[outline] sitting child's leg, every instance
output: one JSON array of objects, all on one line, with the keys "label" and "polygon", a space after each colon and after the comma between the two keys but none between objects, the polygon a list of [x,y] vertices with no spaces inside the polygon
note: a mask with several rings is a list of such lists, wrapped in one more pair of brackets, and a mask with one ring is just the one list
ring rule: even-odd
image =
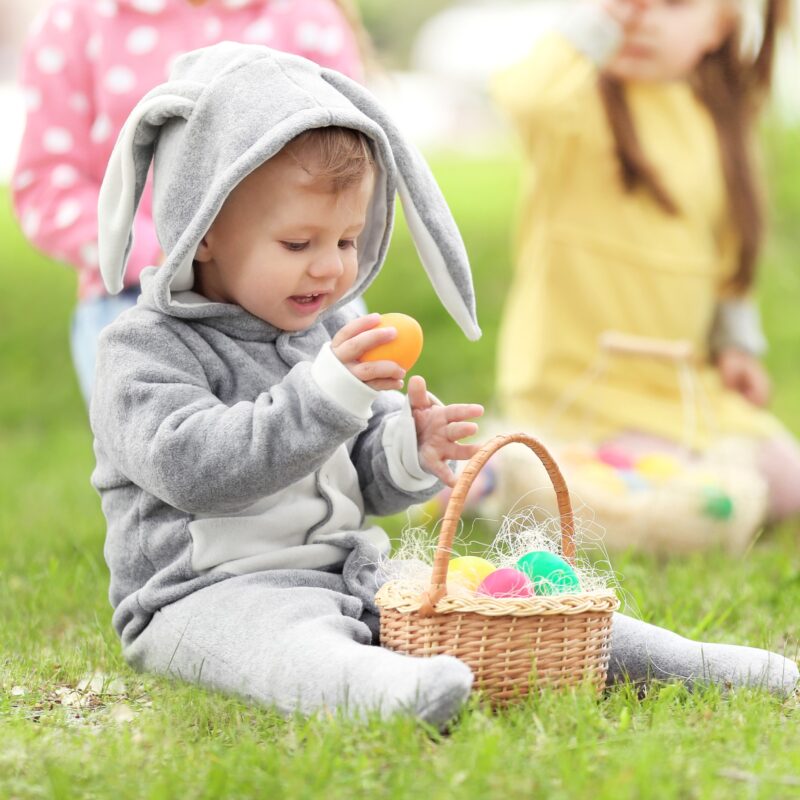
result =
[{"label": "sitting child's leg", "polygon": [[650,679],[667,680],[679,679],[691,686],[697,683],[714,683],[727,687],[750,686],[763,688],[782,695],[792,693],[800,676],[795,662],[773,652],[749,647],[692,641],[672,632],[621,614],[615,614],[612,631],[611,654],[607,684],[611,685],[628,679],[636,683],[643,683]]},{"label": "sitting child's leg", "polygon": [[800,514],[800,447],[794,438],[787,436],[768,440],[760,448],[758,456],[758,466],[767,483],[769,491],[769,516],[771,521],[777,521]]},{"label": "sitting child's leg", "polygon": [[342,709],[353,716],[373,712],[386,716],[399,712],[413,714],[437,726],[445,723],[456,713],[470,693],[472,674],[467,665],[449,656],[422,659],[398,654],[372,645],[373,633],[367,623],[361,621],[362,602],[336,589],[344,587],[340,576],[308,571],[288,573],[284,571],[235,577],[208,587],[161,609],[138,638],[124,649],[125,658],[137,669],[169,675],[210,688],[236,694],[288,714],[298,711],[306,715],[321,709]]}]

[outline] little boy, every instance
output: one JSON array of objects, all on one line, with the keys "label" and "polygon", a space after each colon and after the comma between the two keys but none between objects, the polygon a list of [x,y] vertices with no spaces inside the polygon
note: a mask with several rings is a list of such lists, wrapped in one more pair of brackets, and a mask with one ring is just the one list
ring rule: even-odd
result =
[{"label": "little boy", "polygon": [[[181,57],[170,82],[150,92],[134,110],[115,147],[100,197],[102,273],[110,292],[121,288],[135,211],[152,157],[154,162],[154,215],[166,262],[143,273],[141,301],[102,335],[91,414],[98,465],[93,476],[109,526],[105,553],[111,572],[110,598],[125,657],[132,665],[244,696],[286,712],[342,707],[350,712],[411,713],[439,726],[453,716],[468,696],[473,678],[467,666],[450,656],[417,659],[369,645],[377,643],[376,567],[389,548],[386,534],[365,517],[392,513],[429,497],[453,478],[448,461],[470,457],[475,448],[458,442],[477,431],[478,404],[442,406],[428,395],[423,378],[413,376],[403,399],[404,371],[394,362],[361,362],[364,352],[396,335],[377,326],[377,314],[356,318],[349,308],[379,271],[389,242],[395,193],[399,190],[420,257],[441,301],[470,338],[479,337],[468,263],[458,231],[429,171],[366,92],[348,79],[298,58],[259,47],[225,43]],[[772,653],[694,643],[622,616],[616,622],[611,675],[650,673],[763,683],[784,690],[796,677],[793,664]]]}]

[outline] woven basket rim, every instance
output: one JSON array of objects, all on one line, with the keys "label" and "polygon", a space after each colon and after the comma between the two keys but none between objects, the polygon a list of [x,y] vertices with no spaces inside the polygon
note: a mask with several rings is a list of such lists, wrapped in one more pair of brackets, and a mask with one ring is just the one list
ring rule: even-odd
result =
[{"label": "woven basket rim", "polygon": [[[536,616],[575,615],[587,613],[611,613],[620,607],[620,601],[612,588],[598,590],[549,596],[535,596],[528,598],[497,598],[479,595],[469,596],[455,596],[447,595],[439,600],[434,607],[434,614],[473,613],[485,616],[510,616],[519,617]],[[395,610],[402,613],[415,613],[424,605],[424,592],[418,587],[399,580],[392,580],[384,584],[376,594],[375,601],[380,608]]]}]

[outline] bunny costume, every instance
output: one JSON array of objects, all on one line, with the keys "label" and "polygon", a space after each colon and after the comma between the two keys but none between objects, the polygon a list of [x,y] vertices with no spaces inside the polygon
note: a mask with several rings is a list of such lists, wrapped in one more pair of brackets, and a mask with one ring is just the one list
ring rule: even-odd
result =
[{"label": "bunny costume", "polygon": [[[153,209],[158,237],[167,256],[163,266],[143,271],[141,301],[104,332],[99,345],[97,384],[90,408],[97,463],[93,478],[108,524],[105,554],[111,573],[110,598],[125,657],[132,665],[235,693],[288,713],[338,707],[351,713],[407,711],[438,725],[452,717],[470,691],[472,676],[466,664],[445,655],[423,660],[368,646],[377,641],[377,563],[388,550],[387,534],[365,518],[395,512],[432,495],[441,485],[420,467],[411,409],[399,392],[375,392],[353,376],[330,351],[330,339],[351,314],[345,306],[364,291],[381,267],[389,241],[395,195],[399,193],[423,265],[443,305],[471,340],[480,336],[467,257],[454,221],[428,168],[362,86],[307,60],[257,46],[223,43],[179,58],[170,81],[147,94],[134,110],[116,144],[100,195],[100,264],[109,291],[121,289],[136,209],[152,159],[154,163]],[[193,258],[198,245],[234,186],[304,130],[333,125],[361,130],[371,141],[376,163],[375,189],[358,246],[360,272],[350,292],[306,330],[285,333],[233,304],[212,302],[193,291]],[[651,668],[641,624],[621,617],[615,669],[633,674]],[[762,676],[769,654],[757,652]]]}]

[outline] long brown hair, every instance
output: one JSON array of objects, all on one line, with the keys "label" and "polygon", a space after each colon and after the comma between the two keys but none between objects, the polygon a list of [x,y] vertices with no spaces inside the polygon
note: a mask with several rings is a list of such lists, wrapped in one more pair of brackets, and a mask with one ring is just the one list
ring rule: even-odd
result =
[{"label": "long brown hair", "polygon": [[[751,140],[756,114],[769,92],[778,31],[788,17],[788,0],[767,0],[764,36],[760,50],[754,60],[744,60],[739,51],[740,31],[736,27],[719,49],[704,58],[692,77],[695,93],[708,109],[716,127],[731,216],[740,239],[738,267],[731,281],[732,288],[742,292],[752,284],[765,227],[764,205],[751,149]],[[678,215],[680,211],[645,154],[637,135],[623,83],[607,74],[600,74],[599,89],[613,136],[623,184],[629,192],[640,186],[648,191],[667,213]]]}]

